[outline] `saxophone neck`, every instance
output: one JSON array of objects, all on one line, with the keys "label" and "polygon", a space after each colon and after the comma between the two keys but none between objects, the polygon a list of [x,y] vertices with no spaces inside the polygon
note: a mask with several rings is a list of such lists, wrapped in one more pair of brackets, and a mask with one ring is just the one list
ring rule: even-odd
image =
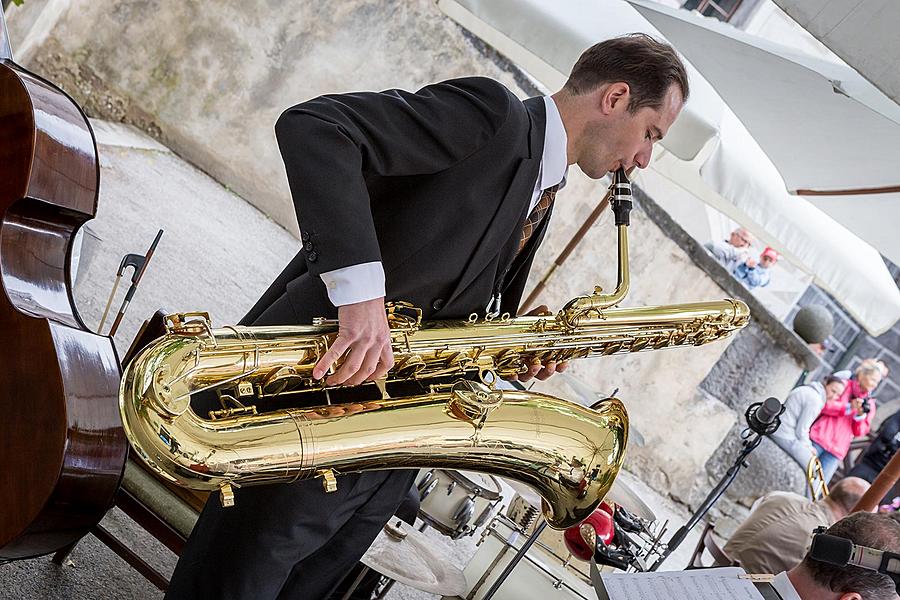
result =
[{"label": "saxophone neck", "polygon": [[568,303],[558,314],[558,319],[569,327],[574,327],[584,317],[599,313],[603,310],[618,305],[628,293],[630,285],[628,243],[628,227],[630,223],[630,212],[633,206],[631,185],[624,170],[620,168],[615,173],[609,191],[610,200],[618,233],[618,260],[617,283],[615,290],[610,294],[603,294],[600,286],[595,287],[593,294],[577,297]]}]

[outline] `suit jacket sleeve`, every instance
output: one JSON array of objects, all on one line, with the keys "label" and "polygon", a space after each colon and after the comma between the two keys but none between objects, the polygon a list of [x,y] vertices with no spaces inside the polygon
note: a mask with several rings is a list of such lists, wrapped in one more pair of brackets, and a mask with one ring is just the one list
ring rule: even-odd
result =
[{"label": "suit jacket sleeve", "polygon": [[485,78],[467,78],[430,85],[414,93],[398,90],[323,96],[288,109],[278,120],[275,131],[284,161],[306,252],[309,271],[315,275],[348,266],[381,260],[366,182],[368,176],[408,176],[432,174],[445,170],[474,153],[496,135],[509,119],[511,109],[522,104],[501,84]]}]

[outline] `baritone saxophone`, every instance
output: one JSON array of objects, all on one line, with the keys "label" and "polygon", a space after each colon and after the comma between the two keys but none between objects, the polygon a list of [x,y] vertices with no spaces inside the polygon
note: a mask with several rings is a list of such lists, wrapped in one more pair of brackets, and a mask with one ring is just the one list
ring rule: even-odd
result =
[{"label": "baritone saxophone", "polygon": [[[472,470],[514,479],[534,488],[543,498],[543,513],[550,527],[563,530],[586,519],[607,494],[622,464],[628,433],[628,417],[622,402],[611,397],[589,407],[532,391],[499,390],[495,381],[522,372],[534,361],[561,361],[708,343],[723,338],[748,324],[749,310],[743,302],[731,300],[651,307],[615,308],[628,290],[627,228],[631,186],[621,171],[610,186],[619,238],[619,272],[617,289],[611,294],[594,293],[573,299],[557,315],[492,318],[423,322],[419,310],[399,303],[387,306],[395,363],[376,400],[259,412],[256,399],[278,400],[324,390],[324,382],[312,379],[312,369],[337,336],[337,322],[320,320],[309,326],[228,327],[213,329],[206,313],[177,314],[167,317],[167,334],[146,347],[125,369],[120,390],[120,407],[127,436],[139,457],[162,478],[194,490],[220,491],[223,504],[234,502],[233,487],[293,481],[301,477],[320,476],[326,490],[336,489],[336,474],[374,469],[433,468]],[[191,395],[212,390],[219,393],[224,407],[201,417],[190,408]],[[422,383],[424,394],[389,398],[385,384],[412,380]]]}]

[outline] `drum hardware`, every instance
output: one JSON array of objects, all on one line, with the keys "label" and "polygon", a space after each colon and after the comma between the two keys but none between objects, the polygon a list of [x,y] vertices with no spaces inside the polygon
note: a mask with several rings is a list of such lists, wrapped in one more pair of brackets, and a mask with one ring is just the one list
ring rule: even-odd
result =
[{"label": "drum hardware", "polygon": [[[457,596],[463,593],[466,587],[465,578],[461,570],[449,564],[445,557],[438,555],[434,549],[434,544],[415,528],[397,519],[390,519],[371,546],[360,560],[365,566],[341,600],[346,600],[351,596],[370,569],[379,572],[391,579],[425,592],[446,596]],[[382,597],[390,588],[386,587],[379,592],[378,597]]]},{"label": "drum hardware", "polygon": [[[514,567],[524,559],[527,564],[549,579],[548,583],[555,590],[567,590],[578,598],[584,600],[590,599],[571,582],[568,582],[529,552],[534,547],[541,548],[543,553],[556,560],[569,573],[588,586],[590,582],[589,576],[568,566],[569,558],[564,559],[538,539],[541,533],[546,526],[546,522],[542,520],[533,534],[527,538],[515,555],[484,596],[477,595],[490,577],[496,567],[507,555],[510,549],[515,549],[521,534],[518,524],[502,514],[497,514],[492,522],[482,533],[478,546],[482,545],[489,538],[495,538],[501,543],[501,547],[484,572],[466,596],[466,600],[487,600],[493,597],[499,588],[508,578]],[[510,535],[504,535],[500,530],[501,527],[510,530]]]},{"label": "drum hardware", "polygon": [[502,499],[499,481],[495,477],[479,473],[434,469],[423,472],[416,484],[420,495],[420,506],[419,517],[424,524],[453,539],[471,535],[488,521]]},{"label": "drum hardware", "polygon": [[[476,547],[481,545],[487,537],[492,536],[504,542],[504,545],[511,547],[518,543],[521,533],[518,529],[517,524],[502,514],[497,514],[494,519],[494,524],[486,528],[483,532]],[[539,539],[535,542],[534,547],[541,549],[543,553],[547,554],[559,561],[560,565],[564,567],[568,567],[584,577],[581,578],[588,583],[588,574],[580,570],[577,565],[571,561],[572,554],[567,552],[567,557],[560,556],[554,549]],[[510,536],[503,536],[498,530],[496,525],[500,523],[513,531]]]},{"label": "drum hardware", "polygon": [[438,484],[434,477],[434,471],[430,470],[426,474],[417,484],[417,489],[419,493],[420,501],[424,500],[437,486]]},{"label": "drum hardware", "polygon": [[625,500],[632,505],[628,508],[638,507],[637,514],[633,514],[627,509],[618,506],[614,514],[615,532],[613,543],[608,545],[598,542],[594,560],[597,564],[611,566],[622,570],[647,571],[656,571],[667,557],[682,543],[689,532],[705,515],[732,483],[742,468],[747,466],[746,458],[761,442],[762,438],[774,432],[780,424],[778,417],[783,409],[777,399],[771,398],[762,403],[753,403],[744,414],[748,426],[742,433],[742,449],[731,466],[684,526],[677,530],[669,541],[663,542],[662,537],[666,533],[668,522],[664,523],[658,531],[642,517],[645,505],[639,499],[620,479],[606,497],[632,495]]},{"label": "drum hardware", "polygon": [[485,595],[482,600],[490,600],[495,595],[497,591],[503,583],[509,576],[516,566],[525,556],[528,551],[537,540],[541,533],[547,525],[546,521],[541,519],[539,524],[535,528],[533,532],[528,538],[504,570]]},{"label": "drum hardware", "polygon": [[522,533],[528,533],[533,527],[540,515],[540,508],[524,498],[517,492],[507,508],[506,515],[510,520],[518,526]]}]

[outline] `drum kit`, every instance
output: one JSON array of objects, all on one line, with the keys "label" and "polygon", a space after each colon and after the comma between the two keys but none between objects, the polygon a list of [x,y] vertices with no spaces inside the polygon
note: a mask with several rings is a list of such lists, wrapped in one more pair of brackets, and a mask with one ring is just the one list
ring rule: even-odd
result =
[{"label": "drum kit", "polygon": [[[552,597],[592,600],[597,597],[590,579],[591,557],[583,548],[603,546],[597,558],[601,568],[626,570],[642,556],[652,554],[666,528],[645,503],[622,479],[617,479],[601,508],[609,512],[590,520],[577,531],[561,532],[546,529],[541,514],[541,498],[533,489],[518,482],[475,472],[433,469],[420,471],[415,484],[420,497],[419,518],[423,525],[416,529],[396,519],[389,522],[362,559],[365,565],[387,577],[374,597],[383,598],[395,581],[429,593],[466,600],[541,599]],[[449,553],[423,532],[428,527],[458,543],[482,530],[474,554],[467,554],[468,564],[461,570],[451,564]],[[567,374],[565,379],[577,396],[592,401],[597,394],[582,382]],[[573,544],[574,536],[580,536],[581,544]],[[606,535],[599,533],[604,526],[608,522]],[[597,544],[598,534],[604,543]]]},{"label": "drum kit", "polygon": [[[383,581],[374,597],[383,598],[390,589],[393,580],[428,593],[467,600],[540,599],[551,597],[591,600],[596,597],[590,579],[589,563],[578,558],[564,542],[563,532],[544,529],[541,514],[541,499],[532,489],[517,482],[478,473],[434,469],[420,472],[416,482],[421,500],[419,516],[422,526],[416,529],[396,519],[390,521],[361,560],[365,565],[387,577],[387,586]],[[653,512],[624,482],[617,482],[607,501],[612,508],[627,503],[631,511],[621,510],[648,532],[656,519]],[[475,550],[463,570],[453,566],[449,553],[423,531],[429,527],[455,542],[481,531]]]}]

